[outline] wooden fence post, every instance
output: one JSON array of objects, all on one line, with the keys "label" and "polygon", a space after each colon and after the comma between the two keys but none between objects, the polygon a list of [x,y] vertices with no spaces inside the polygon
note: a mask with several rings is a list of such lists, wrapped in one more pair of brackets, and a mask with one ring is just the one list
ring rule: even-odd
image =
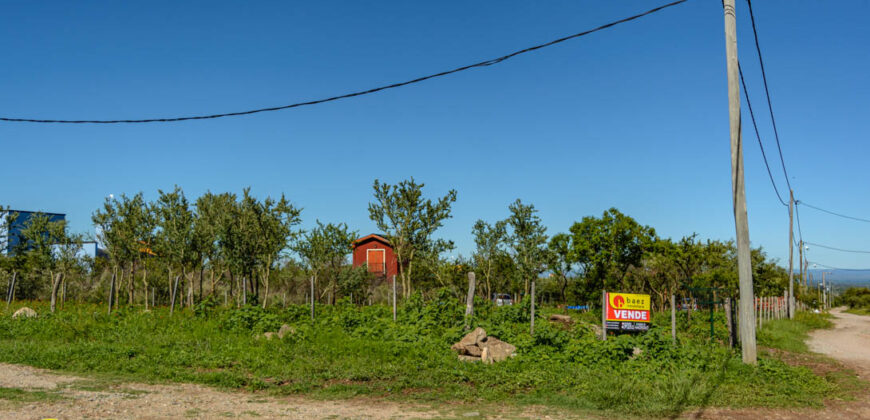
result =
[{"label": "wooden fence post", "polygon": [[13,298],[14,294],[13,292],[14,290],[17,274],[17,270],[13,270],[13,272],[9,285],[6,302],[6,308],[8,311],[8,308]]},{"label": "wooden fence post", "polygon": [[397,294],[396,275],[393,275],[392,280],[392,289],[393,305],[392,309],[393,319],[394,323],[397,319]]},{"label": "wooden fence post", "polygon": [[57,273],[55,277],[54,281],[52,285],[52,290],[50,304],[50,313],[54,313],[56,308],[56,304],[58,291],[61,281],[62,273]]},{"label": "wooden fence post", "polygon": [[176,300],[177,295],[177,291],[180,275],[177,275],[174,280],[173,287],[171,291],[170,312],[171,316],[174,312],[174,308]]},{"label": "wooden fence post", "polygon": [[677,309],[676,304],[677,298],[671,293],[671,339],[676,345],[677,341]]},{"label": "wooden fence post", "polygon": [[116,274],[116,270],[113,270],[113,272],[111,280],[109,293],[108,310],[108,314],[111,314],[112,308],[114,301],[115,292]]},{"label": "wooden fence post", "polygon": [[606,341],[607,336],[606,323],[606,319],[607,297],[607,293],[605,289],[602,292],[602,341]]},{"label": "wooden fence post", "polygon": [[533,337],[534,335],[535,311],[535,305],[536,301],[535,292],[535,286],[536,282],[534,278],[531,281],[531,308],[530,306],[531,311],[530,316],[531,314],[530,321],[530,333]]},{"label": "wooden fence post", "polygon": [[467,276],[468,278],[468,289],[466,301],[465,322],[465,327],[467,330],[470,326],[470,322],[473,316],[474,312],[474,305],[473,300],[475,292],[476,282],[476,277],[474,272],[468,272]]},{"label": "wooden fence post", "polygon": [[315,280],[314,276],[310,276],[310,313],[312,322],[315,318]]},{"label": "wooden fence post", "polygon": [[725,300],[724,307],[729,338],[729,347],[733,348],[735,344],[734,341],[734,330],[732,306],[730,297],[726,297]]}]

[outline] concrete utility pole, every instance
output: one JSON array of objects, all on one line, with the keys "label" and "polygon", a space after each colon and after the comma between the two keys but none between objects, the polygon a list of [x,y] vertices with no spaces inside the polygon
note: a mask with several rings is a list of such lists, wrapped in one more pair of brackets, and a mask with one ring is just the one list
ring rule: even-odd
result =
[{"label": "concrete utility pole", "polygon": [[741,130],[740,99],[735,0],[723,0],[729,106],[730,128],[730,139],[732,178],[732,197],[736,231],[740,304],[739,313],[739,328],[742,347],[742,358],[744,363],[757,364],[756,336],[753,303],[754,298],[747,210],[745,194],[744,175],[744,165]]},{"label": "concrete utility pole", "polygon": [[822,307],[823,309],[827,309],[827,294],[826,279],[825,274],[826,276],[826,272],[822,272]]},{"label": "concrete utility pole", "polygon": [[790,190],[789,211],[789,240],[789,278],[788,301],[788,313],[789,319],[794,319],[795,313],[794,279],[793,272],[793,207],[794,205],[793,190]]},{"label": "concrete utility pole", "polygon": [[807,281],[806,277],[804,277],[804,241],[802,238],[798,244],[798,270],[800,270],[800,280],[804,285],[804,287],[809,287],[809,283]]}]

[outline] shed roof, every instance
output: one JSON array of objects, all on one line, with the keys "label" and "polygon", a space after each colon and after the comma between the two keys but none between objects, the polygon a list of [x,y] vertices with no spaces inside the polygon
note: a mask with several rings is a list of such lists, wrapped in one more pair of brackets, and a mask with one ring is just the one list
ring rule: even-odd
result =
[{"label": "shed roof", "polygon": [[381,242],[387,245],[392,246],[389,240],[385,238],[385,235],[381,234],[373,233],[368,235],[367,235],[357,239],[353,242],[353,246],[355,247],[369,241],[374,240]]}]

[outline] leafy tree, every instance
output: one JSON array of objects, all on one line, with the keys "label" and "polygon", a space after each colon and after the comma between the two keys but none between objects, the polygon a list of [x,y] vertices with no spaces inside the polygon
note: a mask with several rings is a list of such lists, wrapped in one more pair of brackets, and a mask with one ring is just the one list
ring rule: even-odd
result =
[{"label": "leafy tree", "polygon": [[625,279],[631,267],[640,265],[645,253],[650,249],[656,238],[654,229],[641,225],[629,216],[623,214],[614,207],[603,213],[601,218],[586,216],[579,222],[574,223],[570,229],[573,237],[573,254],[576,262],[581,266],[590,287],[612,289],[626,287]]},{"label": "leafy tree", "polygon": [[232,217],[235,203],[235,196],[229,193],[215,194],[208,192],[196,199],[196,218],[194,222],[194,240],[197,244],[201,257],[210,269],[210,279],[212,295],[215,291],[217,284],[221,281],[228,266],[227,250],[229,237],[228,233],[233,223]]},{"label": "leafy tree", "polygon": [[383,183],[376,179],[373,186],[375,202],[368,205],[370,218],[386,236],[392,245],[398,261],[399,275],[402,283],[403,297],[408,298],[412,291],[411,281],[415,259],[431,245],[432,235],[451,215],[451,207],[457,196],[456,190],[450,190],[445,196],[434,201],[423,198],[422,189],[425,184],[415,182],[413,178],[402,181],[395,185]]},{"label": "leafy tree", "polygon": [[[147,253],[152,245],[156,221],[152,207],[146,203],[141,192],[131,197],[122,194],[120,198],[106,198],[102,210],[97,210],[91,218],[98,228],[98,240],[107,248],[112,264],[116,269],[121,268],[123,277],[124,267],[128,273],[128,302],[132,305],[134,298],[134,280],[133,276],[136,264],[141,262],[143,252]],[[116,300],[119,293],[119,288],[115,288]],[[119,280],[118,284],[124,283]]]},{"label": "leafy tree", "polygon": [[[181,187],[176,186],[170,193],[158,189],[159,196],[155,206],[155,210],[158,217],[158,233],[156,239],[156,251],[168,265],[170,282],[172,282],[172,271],[176,270],[187,281],[188,271],[194,261],[194,213]],[[174,305],[177,291],[173,284],[169,284],[173,307]],[[182,282],[182,294],[185,289]]]},{"label": "leafy tree", "polygon": [[546,268],[549,257],[546,246],[547,242],[546,228],[537,214],[537,211],[532,204],[524,205],[519,198],[509,206],[510,215],[507,220],[507,224],[512,228],[509,237],[509,243],[516,266],[517,271],[525,293],[529,294],[530,282],[538,277]]},{"label": "leafy tree", "polygon": [[242,202],[244,210],[248,213],[254,212],[252,216],[256,222],[253,231],[259,276],[265,285],[265,291],[262,302],[264,309],[267,304],[270,287],[270,276],[274,265],[278,260],[282,252],[288,247],[290,242],[299,232],[294,232],[293,227],[301,223],[301,209],[294,207],[283,194],[277,200],[267,197],[261,202],[256,201],[249,195],[249,188],[244,190]]},{"label": "leafy tree", "polygon": [[548,243],[549,257],[548,265],[558,284],[560,301],[564,303],[567,302],[566,289],[567,291],[569,280],[569,276],[573,269],[574,262],[572,240],[572,236],[564,233],[560,233],[553,236]]},{"label": "leafy tree", "polygon": [[66,221],[62,220],[54,221],[47,215],[40,213],[35,213],[23,222],[13,253],[20,257],[24,267],[34,276],[27,282],[20,282],[22,295],[28,297],[36,297],[37,290],[41,289],[39,278],[48,277],[49,281],[43,284],[52,285],[55,278],[56,259],[53,253],[53,245],[59,242],[66,232]]},{"label": "leafy tree", "polygon": [[442,288],[447,288],[458,296],[459,292],[454,281],[454,272],[456,268],[456,264],[449,258],[442,254],[455,250],[455,244],[451,241],[440,239],[430,241],[428,245],[420,254],[420,259],[424,267],[435,281],[435,287]]},{"label": "leafy tree", "polygon": [[[331,274],[329,278],[329,287],[332,292],[332,299],[331,303],[335,303],[336,297],[339,292],[341,269],[345,262],[347,255],[350,254],[352,241],[357,237],[357,231],[351,231],[346,224],[324,224],[317,220],[317,226],[307,232],[303,232],[300,238],[292,247],[295,252],[299,254],[315,281],[327,273]],[[345,284],[352,284],[346,287],[354,288],[358,286],[353,282],[360,280],[359,276],[354,277],[346,273]]]},{"label": "leafy tree", "polygon": [[484,286],[487,299],[491,299],[493,291],[493,282],[498,258],[506,253],[504,248],[507,240],[507,221],[500,221],[492,225],[482,220],[478,220],[472,228],[476,249],[472,257],[478,272],[482,275],[484,282]]}]

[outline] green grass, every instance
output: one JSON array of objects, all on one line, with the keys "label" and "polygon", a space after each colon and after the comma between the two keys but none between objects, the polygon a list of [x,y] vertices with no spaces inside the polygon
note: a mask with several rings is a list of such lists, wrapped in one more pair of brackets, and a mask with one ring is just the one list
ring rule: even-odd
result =
[{"label": "green grass", "polygon": [[785,319],[777,320],[765,321],[757,333],[758,341],[759,345],[797,353],[805,353],[809,352],[806,342],[808,334],[811,330],[832,328],[834,324],[830,321],[831,315],[827,314],[816,314],[809,312],[796,312],[794,321]]},{"label": "green grass", "polygon": [[16,403],[41,402],[51,402],[63,399],[62,396],[54,392],[39,390],[29,390],[17,388],[12,388],[0,387],[0,400]]},{"label": "green grass", "polygon": [[[268,311],[249,307],[232,311],[203,305],[195,313],[184,309],[171,318],[165,308],[145,313],[139,309],[123,309],[108,316],[103,306],[67,304],[66,309],[50,316],[44,304],[32,303],[41,316],[28,320],[13,320],[7,315],[0,317],[0,361],[140,381],[177,381],[328,399],[364,397],[438,405],[445,402],[507,407],[542,406],[578,413],[627,416],[674,416],[696,407],[822,407],[823,400],[846,392],[837,380],[814,374],[809,368],[791,366],[775,358],[761,358],[757,367],[742,364],[738,354],[720,344],[725,330],[718,313],[714,340],[709,340],[709,326],[701,315],[679,321],[680,336],[677,344],[671,343],[669,323],[659,319],[647,335],[612,337],[605,342],[595,339],[591,328],[580,322],[568,330],[539,318],[534,338],[528,334],[528,316],[523,306],[496,308],[483,304],[477,307],[475,324],[518,347],[518,356],[494,365],[460,362],[448,347],[464,334],[462,305],[449,299],[424,303],[416,297],[401,308],[398,323],[392,323],[389,307],[356,307],[345,303],[317,308],[317,322],[307,319],[308,308],[302,306]],[[264,331],[276,331],[282,322],[292,324],[297,332],[281,341],[256,339]],[[782,327],[784,334],[769,345],[793,347],[800,330]],[[639,357],[631,357],[634,347],[644,350]]]},{"label": "green grass", "polygon": [[846,310],[845,312],[857,315],[870,316],[870,308],[864,307],[857,307],[855,308],[851,308]]}]

